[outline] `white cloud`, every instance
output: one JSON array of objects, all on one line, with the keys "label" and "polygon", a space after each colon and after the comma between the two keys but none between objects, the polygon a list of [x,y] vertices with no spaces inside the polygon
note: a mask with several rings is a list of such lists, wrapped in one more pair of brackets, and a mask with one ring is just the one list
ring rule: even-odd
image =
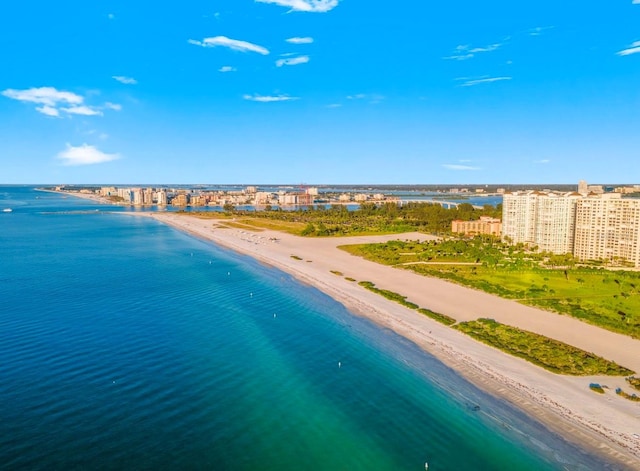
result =
[{"label": "white cloud", "polygon": [[[616,54],[620,56],[625,56],[640,53],[640,41],[635,41],[626,49],[617,52]],[[640,4],[640,0],[638,0],[637,3]]]},{"label": "white cloud", "polygon": [[309,56],[300,56],[296,57],[283,59],[279,59],[275,62],[277,67],[281,67],[284,65],[290,66],[302,64],[309,62]]},{"label": "white cloud", "polygon": [[311,37],[293,37],[285,40],[287,42],[293,44],[309,44],[314,42],[314,39]]},{"label": "white cloud", "polygon": [[360,93],[358,94],[345,96],[349,100],[367,100],[372,104],[377,104],[386,98],[382,95],[376,94],[366,94]]},{"label": "white cloud", "polygon": [[500,77],[485,77],[476,79],[460,78],[455,80],[464,80],[466,81],[460,85],[466,87],[467,87],[485,83],[491,83],[493,82],[510,80],[513,78],[509,76],[504,76]]},{"label": "white cloud", "polygon": [[325,107],[329,108],[339,108],[343,106],[342,104],[338,103],[333,103],[335,104],[330,104]]},{"label": "white cloud", "polygon": [[39,88],[32,88],[24,90],[8,89],[3,91],[2,95],[15,100],[34,103],[53,107],[60,103],[65,103],[75,105],[83,104],[83,97],[71,92],[59,91],[53,87],[41,87]]},{"label": "white cloud", "polygon": [[455,48],[454,53],[450,56],[444,57],[444,59],[457,60],[461,61],[466,60],[473,58],[476,54],[480,53],[489,52],[495,51],[503,45],[502,43],[496,43],[483,47],[475,47],[473,48],[468,45],[459,45]]},{"label": "white cloud", "polygon": [[255,0],[256,2],[263,3],[271,3],[290,8],[290,11],[317,12],[321,13],[330,11],[338,5],[339,0]]},{"label": "white cloud", "polygon": [[61,160],[64,166],[73,166],[97,164],[115,160],[121,157],[117,154],[107,154],[100,151],[95,147],[86,144],[76,147],[67,144],[66,149],[58,154],[57,158]]},{"label": "white cloud", "polygon": [[56,117],[59,116],[59,111],[55,108],[50,106],[44,105],[41,107],[37,107],[36,110],[37,111],[48,116],[52,116]]},{"label": "white cloud", "polygon": [[231,39],[223,36],[205,38],[201,41],[189,39],[187,43],[203,47],[215,47],[219,46],[242,52],[255,52],[264,55],[268,55],[269,51],[264,47],[244,41]]},{"label": "white cloud", "polygon": [[544,31],[555,28],[553,27],[555,26],[547,26],[543,27],[537,27],[529,29],[527,32],[530,36],[540,36]]},{"label": "white cloud", "polygon": [[443,164],[442,166],[450,170],[461,171],[467,171],[480,170],[480,168],[471,166],[455,164]]},{"label": "white cloud", "polygon": [[113,79],[123,84],[132,85],[136,84],[138,83],[136,79],[130,77],[122,76],[112,76]]},{"label": "white cloud", "polygon": [[540,160],[534,161],[534,163],[539,164],[546,164],[551,162],[551,160],[549,159],[544,159]]},{"label": "white cloud", "polygon": [[114,103],[108,102],[107,101],[104,105],[105,108],[117,111],[121,111],[122,109],[122,105]]},{"label": "white cloud", "polygon": [[237,70],[237,69],[231,66],[222,66],[218,71],[223,73],[234,72]]},{"label": "white cloud", "polygon": [[75,106],[64,108],[59,108],[63,111],[70,114],[89,116],[104,115],[100,110],[84,105],[81,106]]},{"label": "white cloud", "polygon": [[640,4],[640,0],[633,0],[632,3],[633,4]]},{"label": "white cloud", "polygon": [[252,95],[244,94],[243,99],[251,101],[261,102],[265,103],[270,102],[275,102],[296,100],[300,98],[297,97],[291,97],[287,95],[281,95],[283,94],[277,95],[265,96],[256,94]]},{"label": "white cloud", "polygon": [[115,19],[115,15],[112,13],[110,13],[107,15],[108,19],[112,20]]}]

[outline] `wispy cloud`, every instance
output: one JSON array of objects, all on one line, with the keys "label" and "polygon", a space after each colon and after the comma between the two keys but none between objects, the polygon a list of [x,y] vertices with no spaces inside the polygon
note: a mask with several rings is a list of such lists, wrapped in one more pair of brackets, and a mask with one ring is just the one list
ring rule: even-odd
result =
[{"label": "wispy cloud", "polygon": [[83,96],[71,92],[58,90],[53,87],[41,87],[22,90],[8,89],[1,92],[3,96],[19,101],[36,104],[36,111],[47,116],[54,117],[59,117],[62,111],[68,115],[97,116],[103,116],[103,109],[117,110],[121,110],[121,105],[108,102],[103,106],[90,106],[86,104]]},{"label": "wispy cloud", "polygon": [[104,105],[104,108],[116,111],[121,111],[122,109],[122,105],[114,103],[108,102],[107,101]]},{"label": "wispy cloud", "polygon": [[72,92],[60,91],[52,87],[42,87],[38,88],[32,88],[23,90],[9,89],[3,91],[2,95],[15,100],[34,103],[54,107],[59,104],[63,103],[75,105],[79,105],[83,103],[83,97]]},{"label": "wispy cloud", "polygon": [[281,67],[285,65],[287,66],[291,66],[296,65],[307,63],[310,61],[309,56],[299,56],[295,57],[282,59],[278,59],[276,62],[276,67]]},{"label": "wispy cloud", "polygon": [[290,101],[300,99],[297,97],[293,97],[286,95],[281,94],[279,95],[260,95],[256,94],[252,95],[244,94],[243,99],[250,101],[260,102],[264,103],[273,102]]},{"label": "wispy cloud", "polygon": [[57,117],[59,116],[59,112],[56,108],[46,105],[45,105],[41,107],[36,107],[36,111],[37,111],[48,116]]},{"label": "wispy cloud", "polygon": [[338,103],[332,103],[334,104],[330,104],[325,107],[329,108],[339,108],[343,106],[342,104]]},{"label": "wispy cloud", "polygon": [[115,19],[115,15],[112,13],[110,13],[107,15],[108,19],[112,20]]},{"label": "wispy cloud", "polygon": [[222,73],[235,72],[237,69],[231,66],[223,66],[219,68],[218,71]]},{"label": "wispy cloud", "polygon": [[464,81],[459,85],[465,87],[473,86],[481,84],[502,81],[512,80],[512,77],[508,76],[503,76],[499,77],[482,77],[475,79],[471,79],[467,77],[457,78],[458,81]]},{"label": "wispy cloud", "polygon": [[107,154],[102,152],[95,147],[85,144],[75,147],[67,143],[66,149],[58,154],[57,158],[61,160],[63,165],[68,166],[72,166],[89,165],[102,163],[115,160],[121,157],[119,154]]},{"label": "wispy cloud", "polygon": [[633,4],[640,4],[640,0],[633,0],[632,3]]},{"label": "wispy cloud", "polygon": [[476,54],[495,51],[503,45],[503,43],[495,43],[487,46],[481,47],[472,47],[469,45],[458,45],[455,49],[452,55],[444,57],[444,59],[455,60],[460,60],[458,61],[467,60],[473,58]]},{"label": "wispy cloud", "polygon": [[551,160],[549,159],[540,159],[542,160],[538,160],[534,161],[534,163],[539,164],[546,164],[551,162]]},{"label": "wispy cloud", "polygon": [[102,111],[98,109],[84,105],[79,106],[74,106],[70,107],[60,108],[60,110],[70,114],[78,115],[89,116],[103,115]]},{"label": "wispy cloud", "polygon": [[205,38],[201,41],[190,39],[189,38],[188,43],[203,47],[226,47],[233,50],[241,52],[255,52],[264,55],[268,55],[269,51],[265,48],[259,45],[240,40],[231,39],[224,36],[213,37]]},{"label": "wispy cloud", "polygon": [[339,0],[254,0],[259,3],[270,3],[290,8],[290,11],[315,12],[321,13],[330,11],[338,5]]},{"label": "wispy cloud", "polygon": [[[625,56],[640,53],[640,41],[635,41],[627,48],[617,52],[616,54],[620,56]],[[637,3],[640,4],[640,0],[637,0],[637,1],[633,3]]]},{"label": "wispy cloud", "polygon": [[124,76],[112,76],[113,79],[123,84],[132,85],[134,85],[138,83],[136,79],[130,77]]},{"label": "wispy cloud", "polygon": [[311,37],[293,37],[285,40],[287,42],[293,44],[309,44],[314,42],[314,39]]},{"label": "wispy cloud", "polygon": [[366,94],[360,93],[358,94],[350,95],[346,96],[346,99],[351,100],[369,100],[370,103],[375,104],[379,103],[386,98],[382,95],[376,94]]},{"label": "wispy cloud", "polygon": [[457,171],[469,171],[482,170],[478,167],[470,166],[466,165],[454,164],[443,164],[442,166],[447,169]]},{"label": "wispy cloud", "polygon": [[539,36],[543,34],[543,32],[554,28],[554,26],[546,26],[542,27],[537,27],[527,30],[527,33],[531,36]]}]

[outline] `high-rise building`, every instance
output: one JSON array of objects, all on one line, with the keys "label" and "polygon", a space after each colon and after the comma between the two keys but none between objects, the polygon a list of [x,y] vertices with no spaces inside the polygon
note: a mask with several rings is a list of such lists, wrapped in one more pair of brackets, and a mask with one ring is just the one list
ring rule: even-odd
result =
[{"label": "high-rise building", "polygon": [[504,239],[516,243],[525,243],[532,246],[537,246],[539,250],[560,254],[571,253],[580,260],[607,260],[615,262],[626,262],[640,268],[640,199],[622,198],[621,193],[594,193],[591,187],[580,181],[579,190],[587,187],[588,191],[584,193],[580,192],[561,193],[546,191],[533,191],[505,193],[503,200],[502,234]]},{"label": "high-rise building", "polygon": [[514,243],[523,243],[537,246],[539,250],[560,254],[573,252],[573,241],[576,201],[582,197],[579,193],[559,193],[535,191],[527,191],[525,192],[505,193],[503,199],[503,209],[502,232],[503,238],[507,238]]},{"label": "high-rise building", "polygon": [[580,180],[578,184],[578,193],[585,195],[588,193],[588,185],[586,181],[584,180]]},{"label": "high-rise building", "polygon": [[167,205],[167,194],[165,190],[158,190],[156,194],[156,200],[158,205],[162,206]]},{"label": "high-rise building", "polygon": [[525,192],[505,192],[503,198],[502,236],[514,243],[535,243],[535,228],[537,213],[538,196],[541,192],[533,191],[527,191]]},{"label": "high-rise building", "polygon": [[144,203],[144,194],[142,189],[138,188],[134,188],[132,191],[133,199],[133,204],[136,205],[143,205]]},{"label": "high-rise building", "polygon": [[154,193],[152,188],[147,188],[147,189],[143,191],[143,204],[146,205],[152,205],[153,203],[153,199]]},{"label": "high-rise building", "polygon": [[578,201],[576,211],[574,256],[582,260],[597,260],[626,261],[640,268],[640,199],[623,199],[619,193],[610,193],[602,195],[588,197]]}]

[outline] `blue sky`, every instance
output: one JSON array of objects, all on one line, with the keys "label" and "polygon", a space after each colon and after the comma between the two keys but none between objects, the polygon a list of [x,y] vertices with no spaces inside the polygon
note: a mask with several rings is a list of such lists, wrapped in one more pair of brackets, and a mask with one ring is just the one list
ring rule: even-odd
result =
[{"label": "blue sky", "polygon": [[456,2],[331,0],[224,0],[163,2],[105,0],[100,2],[35,0],[4,5],[0,26],[0,163],[0,183],[381,183],[414,184],[463,183],[564,183],[584,179],[594,183],[640,183],[640,0],[512,2],[460,0]]}]

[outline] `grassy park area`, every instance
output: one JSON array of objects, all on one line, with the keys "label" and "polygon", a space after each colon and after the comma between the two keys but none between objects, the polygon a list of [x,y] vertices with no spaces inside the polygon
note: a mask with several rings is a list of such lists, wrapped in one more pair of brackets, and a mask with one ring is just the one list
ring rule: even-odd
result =
[{"label": "grassy park area", "polygon": [[527,304],[570,315],[609,330],[640,338],[640,273],[628,271],[611,271],[599,266],[581,266],[569,255],[552,255],[502,243],[494,239],[475,238],[425,242],[409,241],[391,241],[387,243],[345,246],[341,249],[376,262],[411,270],[424,275],[441,278]]}]

